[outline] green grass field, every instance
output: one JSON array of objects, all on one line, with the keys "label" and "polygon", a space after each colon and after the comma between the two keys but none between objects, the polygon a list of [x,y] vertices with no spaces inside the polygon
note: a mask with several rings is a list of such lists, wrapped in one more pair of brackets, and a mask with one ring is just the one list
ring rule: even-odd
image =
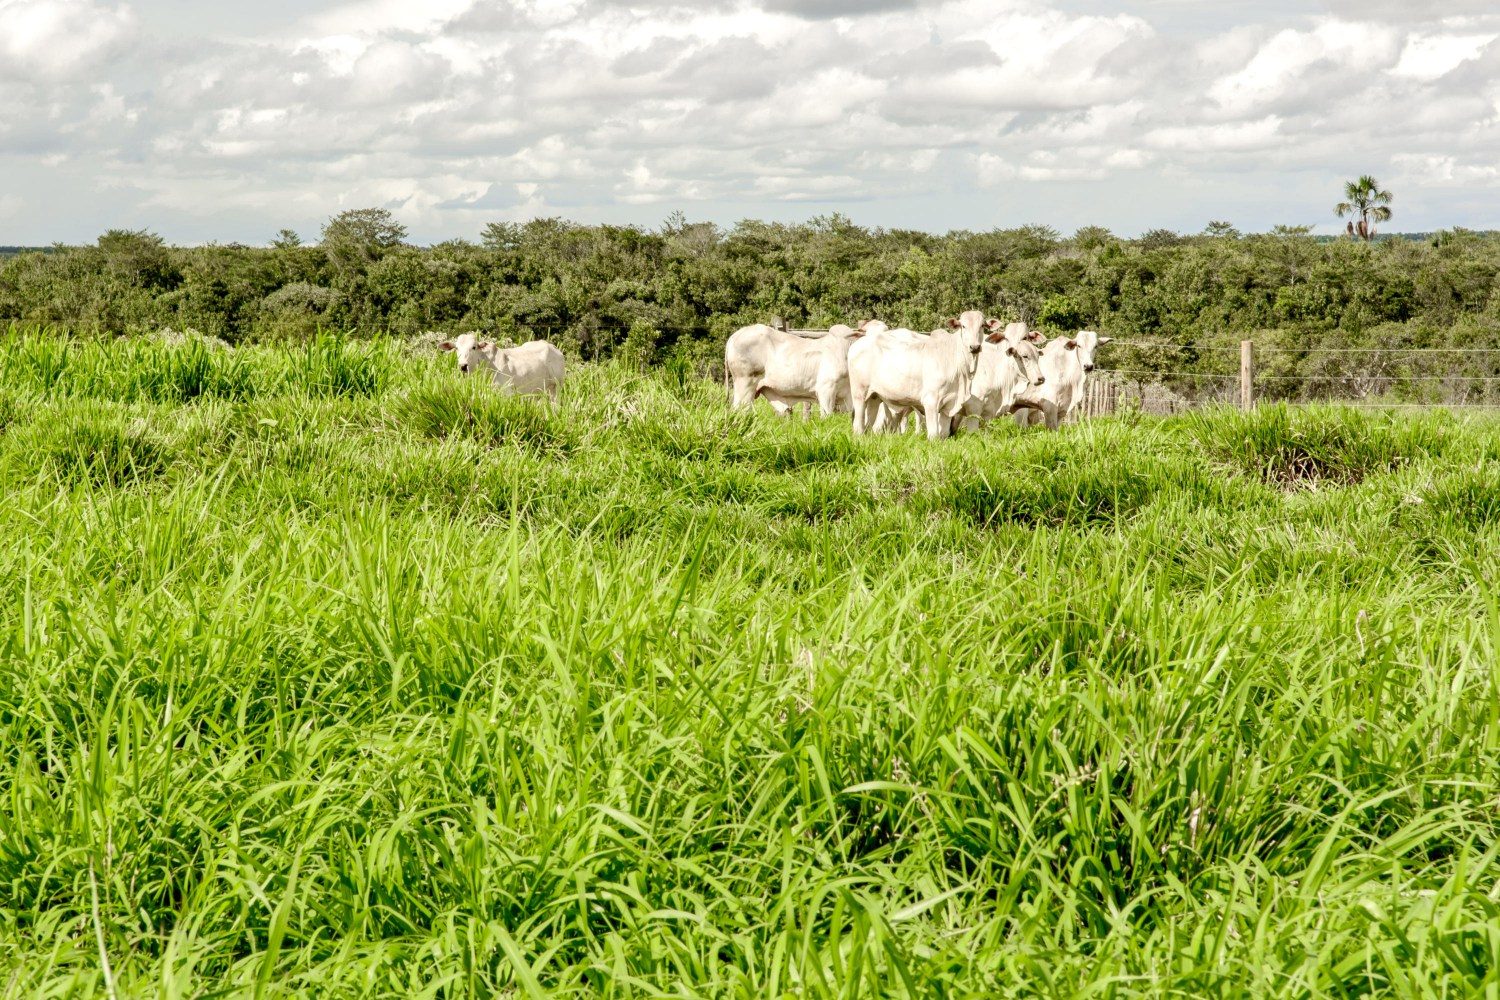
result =
[{"label": "green grass field", "polygon": [[767,412],[727,413],[722,385],[601,366],[574,371],[558,413],[460,380],[450,361],[375,342],[212,352],[197,344],[79,343],[12,332],[0,342],[0,979],[5,996],[531,996],[1490,995],[1500,981],[1500,419],[1283,408],[1097,421],[1051,434],[1002,426],[949,441],[852,439],[846,419],[780,422]]}]

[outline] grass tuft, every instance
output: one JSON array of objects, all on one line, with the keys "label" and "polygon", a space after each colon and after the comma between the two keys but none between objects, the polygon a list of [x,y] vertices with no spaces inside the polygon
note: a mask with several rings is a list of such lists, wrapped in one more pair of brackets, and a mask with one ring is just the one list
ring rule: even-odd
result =
[{"label": "grass tuft", "polygon": [[413,388],[394,400],[389,411],[393,426],[434,440],[452,439],[469,441],[486,448],[515,445],[537,452],[566,452],[573,446],[575,437],[565,414],[552,410],[545,400],[502,393],[481,378],[433,380]]},{"label": "grass tuft", "polygon": [[19,452],[25,452],[28,463],[67,482],[85,482],[98,486],[120,487],[161,476],[170,464],[171,449],[146,419],[132,415],[116,407],[97,405],[55,407],[46,414],[46,419],[31,424],[26,434],[18,435],[13,447]]},{"label": "grass tuft", "polygon": [[288,386],[294,391],[315,397],[353,397],[378,395],[383,388],[399,350],[393,343],[373,341],[353,341],[330,334],[320,334],[300,349],[292,349],[286,374]]},{"label": "grass tuft", "polygon": [[1446,435],[1433,418],[1415,422],[1404,415],[1365,414],[1348,408],[1328,407],[1293,408],[1279,403],[1245,412],[1229,411],[1190,414],[1186,419],[1189,432],[1210,455],[1262,480],[1286,489],[1322,485],[1345,486],[1361,482],[1369,476],[1390,472],[1419,457],[1441,455]]}]

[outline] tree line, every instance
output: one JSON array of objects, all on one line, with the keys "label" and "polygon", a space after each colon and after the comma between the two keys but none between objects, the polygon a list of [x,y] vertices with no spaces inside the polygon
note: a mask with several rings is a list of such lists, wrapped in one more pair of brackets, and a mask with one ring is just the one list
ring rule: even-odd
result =
[{"label": "tree line", "polygon": [[19,253],[0,262],[0,323],[87,335],[126,335],[168,328],[196,330],[229,341],[304,341],[322,330],[375,336],[476,330],[516,341],[543,336],[577,358],[713,367],[727,335],[741,325],[781,316],[794,326],[821,327],[873,317],[923,330],[968,307],[1058,333],[1092,327],[1117,338],[1106,366],[1147,374],[1187,395],[1203,395],[1239,363],[1230,348],[1246,337],[1255,340],[1270,396],[1337,392],[1499,403],[1500,354],[1413,352],[1411,348],[1500,348],[1500,235],[1455,229],[1416,239],[1323,239],[1298,226],[1247,235],[1220,221],[1191,236],[1158,229],[1131,240],[1088,226],[1067,237],[1045,226],[944,234],[863,227],[836,213],[796,225],[745,220],[728,229],[675,214],[658,228],[575,224],[557,218],[487,225],[478,239],[412,246],[403,227],[384,209],[360,209],[330,218],[315,245],[284,229],[268,246],[220,245],[175,248],[151,232],[110,230],[93,244]]}]

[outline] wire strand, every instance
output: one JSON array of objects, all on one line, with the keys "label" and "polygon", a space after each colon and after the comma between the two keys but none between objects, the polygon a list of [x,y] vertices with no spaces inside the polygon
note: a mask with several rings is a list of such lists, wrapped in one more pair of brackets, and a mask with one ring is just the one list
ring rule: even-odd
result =
[{"label": "wire strand", "polygon": [[[1404,381],[1467,382],[1500,382],[1500,377],[1448,375],[1436,376],[1405,375],[1323,374],[1314,373],[1306,375],[1268,375],[1256,374],[1251,381],[1256,383],[1263,382],[1352,381],[1356,380],[1398,382]],[[1179,377],[1212,378],[1239,381],[1240,375],[1199,372],[1134,370],[1130,369],[1102,369],[1096,374],[1103,375],[1144,376],[1152,378]]]},{"label": "wire strand", "polygon": [[[1255,353],[1267,352],[1300,354],[1317,353],[1382,354],[1423,353],[1500,354],[1500,348],[1451,347],[1323,348],[1318,347],[1304,348],[1260,344],[1253,347]],[[1203,345],[1120,340],[1114,338],[1108,346],[1120,346],[1138,348],[1153,348],[1177,350],[1239,352],[1242,348],[1235,346]]]}]

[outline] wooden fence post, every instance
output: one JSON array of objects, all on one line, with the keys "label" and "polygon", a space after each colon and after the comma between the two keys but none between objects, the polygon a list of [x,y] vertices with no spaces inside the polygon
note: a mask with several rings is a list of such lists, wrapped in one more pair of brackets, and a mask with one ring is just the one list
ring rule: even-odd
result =
[{"label": "wooden fence post", "polygon": [[1254,407],[1253,384],[1254,372],[1253,349],[1253,342],[1249,340],[1242,340],[1240,346],[1240,405],[1242,410],[1250,410]]}]

